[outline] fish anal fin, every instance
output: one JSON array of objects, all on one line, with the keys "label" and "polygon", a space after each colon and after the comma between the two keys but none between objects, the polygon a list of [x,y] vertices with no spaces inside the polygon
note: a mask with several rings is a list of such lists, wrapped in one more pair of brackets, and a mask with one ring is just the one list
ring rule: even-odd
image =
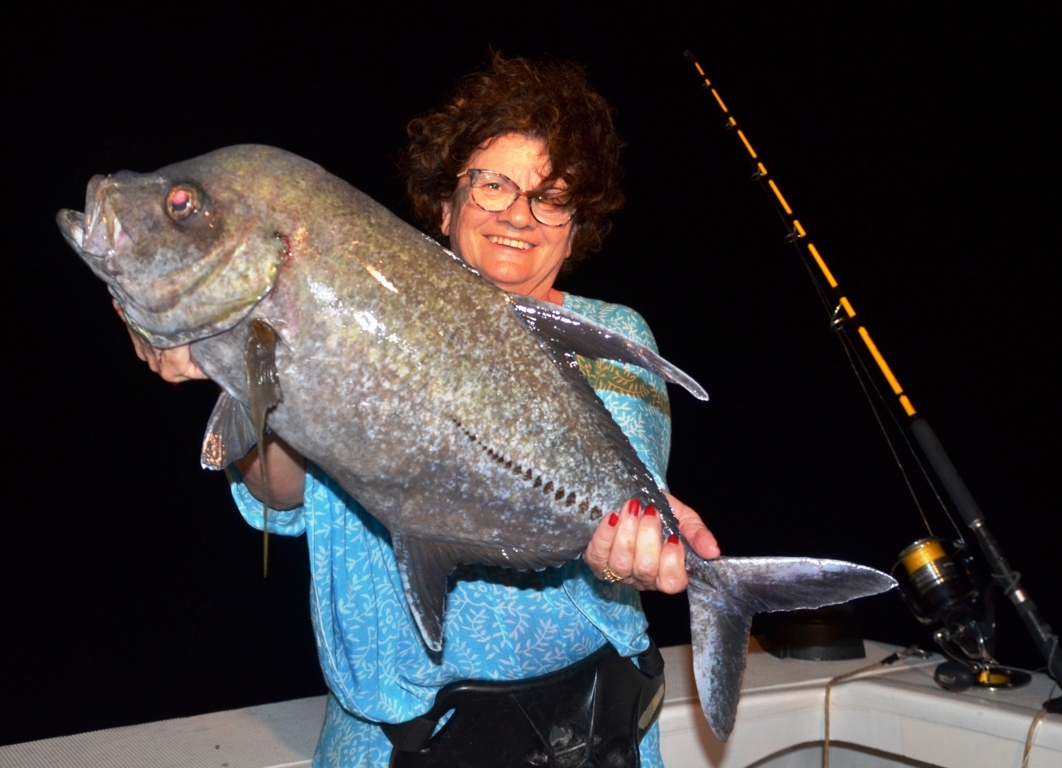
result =
[{"label": "fish anal fin", "polygon": [[449,575],[459,565],[476,563],[488,566],[501,566],[518,570],[541,569],[551,566],[560,566],[582,552],[518,552],[493,546],[422,539],[406,534],[392,534],[392,542],[408,606],[427,647],[434,652],[441,652],[443,641],[443,624]]},{"label": "fish anal fin", "polygon": [[443,619],[446,603],[447,581],[449,575],[458,563],[451,548],[432,542],[426,542],[413,537],[393,534],[392,542],[408,606],[426,644],[431,651],[438,652],[442,651],[443,633]]},{"label": "fish anal fin", "polygon": [[245,455],[258,442],[256,431],[245,406],[226,392],[222,392],[217,401],[209,419],[203,442],[201,456],[201,464],[205,469],[218,470],[224,469],[235,460]]}]

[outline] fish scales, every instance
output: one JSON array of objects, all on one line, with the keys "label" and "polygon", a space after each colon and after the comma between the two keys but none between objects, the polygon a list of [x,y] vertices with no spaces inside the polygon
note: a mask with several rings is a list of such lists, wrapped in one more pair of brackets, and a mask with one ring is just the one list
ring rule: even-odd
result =
[{"label": "fish scales", "polygon": [[[341,257],[369,265],[382,280],[367,270],[343,270],[323,259],[281,271],[276,294],[293,297],[298,316],[276,326],[283,343],[276,362],[285,394],[269,423],[298,450],[313,458],[387,525],[450,541],[457,534],[515,549],[524,545],[524,537],[550,536],[551,548],[572,556],[580,550],[569,541],[586,535],[557,528],[556,514],[571,511],[542,489],[547,485],[568,488],[600,507],[639,488],[595,483],[595,466],[622,478],[621,462],[607,444],[580,429],[563,395],[566,382],[504,302],[481,280],[452,280],[456,284],[441,292],[434,264],[451,273],[465,271],[456,261],[416,248],[383,259],[370,243],[362,242]],[[322,348],[342,351],[307,375],[284,375]],[[330,317],[314,312],[319,303],[302,300],[323,281],[333,292]],[[596,524],[585,514],[570,523],[592,531]],[[505,468],[506,461],[532,471],[531,479]],[[446,507],[460,514],[425,514]],[[269,314],[265,305],[248,317]],[[452,349],[470,350],[455,360]],[[501,339],[518,333],[519,337],[506,345]],[[508,394],[503,398],[490,396],[500,390]],[[303,258],[295,249],[292,264]]]},{"label": "fish scales", "polygon": [[[651,351],[565,309],[500,291],[447,251],[350,186],[311,162],[275,148],[247,145],[223,149],[149,174],[122,173],[90,180],[84,213],[65,210],[56,218],[67,241],[109,288],[131,326],[158,348],[190,343],[193,359],[224,391],[207,428],[203,464],[218,469],[250,449],[266,424],[297,451],[323,468],[390,530],[412,616],[429,650],[441,649],[447,576],[458,563],[473,562],[539,569],[580,556],[605,511],[632,497],[658,506],[666,535],[679,530],[667,501],[617,425],[577,370],[576,354],[641,365],[705,398],[699,385]],[[801,558],[701,558],[685,545],[699,699],[713,732],[724,739],[733,727],[751,618],[756,612],[818,607],[884,591],[895,584],[886,574],[849,563]],[[253,399],[267,415],[253,423],[246,408]]]}]

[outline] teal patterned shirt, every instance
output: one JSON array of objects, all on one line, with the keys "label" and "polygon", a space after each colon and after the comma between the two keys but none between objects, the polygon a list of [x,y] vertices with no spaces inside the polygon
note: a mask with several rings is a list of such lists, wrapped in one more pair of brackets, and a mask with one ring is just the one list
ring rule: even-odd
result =
[{"label": "teal patterned shirt", "polygon": [[[391,746],[375,722],[403,722],[428,711],[439,688],[460,679],[501,680],[521,679],[551,672],[583,659],[609,641],[622,655],[633,656],[648,647],[647,626],[636,589],[598,580],[580,559],[538,573],[477,566],[462,566],[452,579],[446,607],[444,645],[440,660],[430,657],[408,610],[388,531],[318,467],[308,464],[303,505],[291,511],[269,511],[269,531],[289,535],[305,534],[311,560],[311,610],[321,664],[331,695],[314,766],[384,768],[388,763]],[[670,414],[663,381],[639,368],[607,361],[580,359],[580,368],[662,488],[670,443]],[[565,294],[564,306],[655,350],[655,342],[644,320],[630,308]],[[251,496],[235,471],[231,471],[232,492],[242,515],[255,528],[263,527],[262,504]],[[642,766],[660,766],[658,727],[642,743]]]}]

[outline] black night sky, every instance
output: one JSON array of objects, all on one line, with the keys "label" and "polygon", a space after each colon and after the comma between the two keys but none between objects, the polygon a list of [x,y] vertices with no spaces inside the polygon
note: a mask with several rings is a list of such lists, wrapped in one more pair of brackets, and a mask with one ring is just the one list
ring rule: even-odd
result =
[{"label": "black night sky", "polygon": [[[1057,568],[1058,535],[1056,382],[1058,265],[1057,112],[1047,83],[1057,64],[1047,11],[910,12],[879,4],[841,11],[673,10],[604,15],[581,4],[531,3],[496,14],[483,2],[474,9],[330,11],[326,3],[302,2],[280,15],[184,4],[124,13],[107,4],[9,30],[4,83],[8,284],[6,307],[7,513],[0,539],[0,612],[5,638],[0,678],[0,744],[323,693],[308,613],[308,569],[304,541],[273,537],[271,577],[260,579],[260,535],[242,523],[221,477],[198,468],[199,443],[216,393],[211,384],[166,385],[137,360],[103,287],[65,244],[53,222],[58,208],[81,208],[89,176],[124,169],[146,171],[232,143],[267,143],[307,156],[408,218],[395,163],[409,118],[437,104],[459,77],[486,63],[491,48],[508,55],[577,59],[612,105],[627,148],[627,202],[605,247],[561,288],[631,305],[647,317],[664,355],[700,380],[713,396],[706,405],[672,389],[675,434],[669,477],[673,491],[702,512],[727,553],[829,555],[889,570],[900,550],[926,533],[807,275],[767,197],[751,179],[747,156],[681,52],[692,48],[804,224],[920,412],[933,425],[1047,621],[1062,629]],[[866,635],[895,643],[931,642],[894,594],[863,601],[858,610]],[[1000,660],[1023,667],[1043,664],[1009,604],[1000,605]],[[649,600],[652,631],[665,645],[689,641],[683,599]],[[953,533],[938,506],[924,498],[935,533]]]}]

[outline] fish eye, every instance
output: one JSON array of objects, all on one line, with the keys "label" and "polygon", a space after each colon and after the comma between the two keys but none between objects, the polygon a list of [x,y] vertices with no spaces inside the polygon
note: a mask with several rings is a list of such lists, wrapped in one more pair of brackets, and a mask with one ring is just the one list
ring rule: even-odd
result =
[{"label": "fish eye", "polygon": [[166,198],[166,209],[169,216],[177,223],[182,223],[203,209],[205,201],[205,195],[195,186],[183,183],[171,186]]}]

